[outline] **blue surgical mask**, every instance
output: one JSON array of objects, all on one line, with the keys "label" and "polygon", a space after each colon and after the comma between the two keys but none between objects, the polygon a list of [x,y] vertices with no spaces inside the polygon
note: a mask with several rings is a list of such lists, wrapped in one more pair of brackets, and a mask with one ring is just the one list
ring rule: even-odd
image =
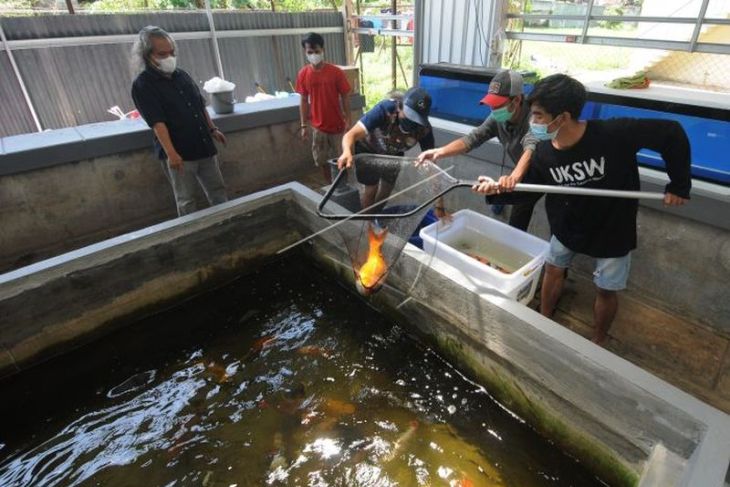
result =
[{"label": "blue surgical mask", "polygon": [[505,123],[510,120],[514,113],[508,110],[509,103],[506,106],[492,110],[491,115],[494,120],[499,123]]},{"label": "blue surgical mask", "polygon": [[547,124],[541,124],[530,122],[530,130],[533,135],[539,140],[554,140],[559,132],[560,126],[552,132],[548,132],[548,128],[555,120]]}]

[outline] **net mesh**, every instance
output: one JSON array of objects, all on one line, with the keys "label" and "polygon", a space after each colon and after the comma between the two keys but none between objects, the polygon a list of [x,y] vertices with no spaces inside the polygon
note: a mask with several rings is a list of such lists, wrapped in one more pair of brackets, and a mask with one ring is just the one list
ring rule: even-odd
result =
[{"label": "net mesh", "polygon": [[431,163],[416,165],[414,159],[400,157],[360,154],[355,157],[353,167],[344,171],[336,179],[329,198],[325,197],[319,213],[326,218],[339,219],[348,218],[353,219],[346,225],[339,225],[337,229],[347,249],[359,291],[366,295],[376,292],[383,284],[390,270],[401,254],[406,243],[422,223],[430,207],[429,203],[453,187],[458,182],[445,171]]}]

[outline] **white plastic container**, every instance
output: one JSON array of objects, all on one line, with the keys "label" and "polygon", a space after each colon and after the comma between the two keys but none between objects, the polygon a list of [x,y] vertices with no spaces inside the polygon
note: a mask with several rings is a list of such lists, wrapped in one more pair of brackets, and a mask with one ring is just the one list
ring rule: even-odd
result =
[{"label": "white plastic container", "polygon": [[[549,250],[549,243],[541,239],[496,220],[465,208],[453,214],[453,222],[438,228],[439,222],[424,227],[420,232],[420,236],[423,240],[423,250],[475,280],[478,285],[495,290],[508,297],[525,304],[529,303],[534,296],[542,267]],[[490,266],[482,262],[489,261]],[[482,261],[474,257],[478,256]]]}]

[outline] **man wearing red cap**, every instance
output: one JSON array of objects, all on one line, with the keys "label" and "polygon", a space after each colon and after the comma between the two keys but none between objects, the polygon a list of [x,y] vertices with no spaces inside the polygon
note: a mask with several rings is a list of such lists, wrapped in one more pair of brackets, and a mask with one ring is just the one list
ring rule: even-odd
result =
[{"label": "man wearing red cap", "polygon": [[[523,80],[520,74],[511,70],[503,70],[496,74],[490,82],[487,95],[479,102],[489,106],[492,110],[488,118],[479,126],[472,130],[469,134],[442,147],[420,153],[419,162],[430,160],[434,162],[442,158],[464,154],[476,148],[496,136],[504,148],[506,153],[515,165],[511,175],[500,177],[499,184],[505,189],[512,190],[527,172],[531,155],[538,140],[529,132],[530,108],[525,101],[523,93]],[[534,206],[541,195],[536,195],[533,199],[512,206],[509,224],[522,230],[527,230]]]}]

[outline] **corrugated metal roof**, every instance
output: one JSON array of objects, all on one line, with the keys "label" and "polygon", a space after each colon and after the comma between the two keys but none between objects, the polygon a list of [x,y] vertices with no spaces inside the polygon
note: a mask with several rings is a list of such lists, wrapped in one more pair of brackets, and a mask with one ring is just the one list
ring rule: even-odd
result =
[{"label": "corrugated metal roof", "polygon": [[237,30],[252,29],[330,27],[342,26],[342,17],[340,13],[334,12],[309,12],[295,13],[257,12],[253,13],[239,12],[214,12],[214,21],[217,30]]},{"label": "corrugated metal roof", "polygon": [[[143,27],[149,25],[157,25],[171,32],[192,32],[208,30],[208,21],[204,11],[162,12],[126,14],[51,15],[30,17],[7,17],[2,20],[7,40],[36,39],[59,37],[79,37],[86,36],[136,34]],[[292,13],[260,12],[219,12],[213,14],[216,30],[239,30],[254,29],[335,27],[342,26],[342,16],[336,12],[314,12]]]},{"label": "corrugated metal roof", "polygon": [[[60,128],[113,119],[105,110],[117,104],[125,111],[134,109],[130,93],[133,76],[129,67],[130,42],[125,43],[18,49],[13,52],[43,128]],[[237,84],[235,95],[240,101],[256,92],[254,82],[260,82],[268,91],[289,90],[286,76],[294,80],[304,61],[301,50],[299,35],[228,38],[218,39],[225,77]],[[172,13],[63,16],[1,19],[8,40],[71,36],[113,35],[136,33],[144,25],[157,24],[173,32],[209,30],[205,13]],[[324,12],[295,14],[262,12],[218,12],[214,14],[217,30],[235,30],[292,28],[342,27],[342,18],[338,12]],[[0,137],[36,130],[4,51],[0,51],[0,114]],[[217,74],[211,40],[207,39],[178,40],[179,65],[201,84]],[[329,60],[339,64],[345,63],[343,34],[328,33],[324,35]]]},{"label": "corrugated metal roof", "polygon": [[30,17],[9,17],[2,20],[6,36],[10,40],[48,38],[59,37],[76,37],[98,35],[136,34],[143,27],[149,25],[158,25],[172,32],[205,31],[209,29],[205,12],[152,12],[150,13],[126,14],[51,15],[46,15]]},{"label": "corrugated metal roof", "polygon": [[[287,76],[295,83],[297,73],[305,63],[300,44],[301,36],[277,36],[276,38],[266,37],[239,39],[219,39],[222,62],[226,77],[237,84],[235,95],[241,101],[248,95],[252,95],[256,93],[255,82],[261,83],[267,91],[291,91],[286,80]],[[324,34],[324,39],[329,61],[338,64],[344,64],[345,60],[344,49],[344,40],[342,34]],[[273,48],[276,42],[277,49]]]},{"label": "corrugated metal roof", "polygon": [[5,51],[0,51],[0,108],[0,136],[15,135],[35,131],[35,125],[29,109],[28,109],[24,99],[19,85],[15,77],[9,60]]}]

